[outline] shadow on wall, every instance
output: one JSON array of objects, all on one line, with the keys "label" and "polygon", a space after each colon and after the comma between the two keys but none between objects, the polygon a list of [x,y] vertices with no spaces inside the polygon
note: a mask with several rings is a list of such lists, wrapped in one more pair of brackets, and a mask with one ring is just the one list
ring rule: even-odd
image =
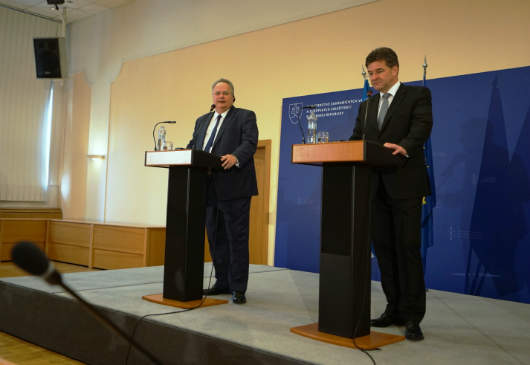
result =
[{"label": "shadow on wall", "polygon": [[[529,284],[528,265],[518,258],[527,248],[518,246],[523,244],[527,231],[524,205],[529,201],[530,189],[527,173],[530,160],[522,151],[524,142],[530,140],[530,125],[529,110],[515,153],[510,161],[504,116],[500,92],[495,78],[492,92],[480,169],[471,219],[466,268],[465,293],[476,295],[489,296],[505,299],[515,299],[523,292],[528,290]],[[493,287],[486,290],[485,285],[490,285]]]}]

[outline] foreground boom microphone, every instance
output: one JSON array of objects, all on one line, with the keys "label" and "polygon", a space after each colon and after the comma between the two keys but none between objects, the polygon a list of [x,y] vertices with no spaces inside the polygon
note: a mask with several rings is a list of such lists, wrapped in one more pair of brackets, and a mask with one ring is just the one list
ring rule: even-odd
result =
[{"label": "foreground boom microphone", "polygon": [[61,275],[56,271],[52,263],[48,259],[43,252],[30,242],[19,242],[12,250],[12,259],[17,266],[30,274],[41,277],[51,285],[59,285],[63,284]]},{"label": "foreground boom microphone", "polygon": [[161,121],[156,123],[155,123],[152,134],[153,134],[154,148],[155,152],[157,149],[157,145],[155,137],[155,133],[156,127],[160,124],[174,124],[177,122],[175,121]]},{"label": "foreground boom microphone", "polygon": [[80,302],[83,306],[99,320],[113,330],[119,335],[129,342],[132,346],[156,364],[162,364],[158,359],[112,322],[94,306],[86,301],[81,297],[72,289],[68,285],[63,282],[61,274],[55,269],[53,265],[42,251],[31,242],[19,242],[13,247],[11,255],[14,263],[20,268],[33,275],[40,276],[50,284],[55,285],[59,285],[67,292]]}]

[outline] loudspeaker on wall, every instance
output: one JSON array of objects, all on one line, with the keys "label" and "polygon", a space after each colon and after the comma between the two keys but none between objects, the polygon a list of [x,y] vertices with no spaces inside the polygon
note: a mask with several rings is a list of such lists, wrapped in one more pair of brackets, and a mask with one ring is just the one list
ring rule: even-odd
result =
[{"label": "loudspeaker on wall", "polygon": [[64,55],[65,49],[65,38],[34,38],[34,47],[36,71],[37,78],[63,78],[65,73],[65,59]]}]

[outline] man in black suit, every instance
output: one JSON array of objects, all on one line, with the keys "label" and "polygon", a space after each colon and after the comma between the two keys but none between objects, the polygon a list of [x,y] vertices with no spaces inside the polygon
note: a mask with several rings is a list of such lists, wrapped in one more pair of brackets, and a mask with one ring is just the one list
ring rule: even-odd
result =
[{"label": "man in black suit", "polygon": [[247,287],[249,268],[249,220],[251,196],[257,195],[257,183],[253,156],[257,148],[258,132],[255,112],[232,106],[235,100],[233,84],[229,80],[219,79],[212,86],[213,103],[211,112],[199,117],[196,122],[193,137],[187,148],[202,150],[220,156],[223,170],[213,171],[209,178],[207,191],[206,226],[210,250],[216,275],[216,283],[212,288],[204,291],[206,295],[232,293],[233,303],[242,304],[246,302],[245,294]]},{"label": "man in black suit", "polygon": [[419,325],[424,316],[426,299],[421,256],[421,220],[422,198],[430,193],[428,178],[424,157],[423,146],[430,134],[432,127],[432,109],[430,92],[427,88],[404,85],[398,81],[399,64],[396,53],[389,48],[379,48],[372,51],[366,58],[366,65],[372,86],[380,92],[360,105],[359,112],[351,139],[363,139],[375,141],[392,150],[394,155],[401,155],[405,161],[403,167],[390,169],[376,170],[374,176],[374,191],[372,209],[372,239],[381,274],[381,282],[387,301],[387,308],[381,316],[371,321],[373,327],[386,327],[392,325],[406,325],[405,335],[408,340],[423,340],[423,334]]}]

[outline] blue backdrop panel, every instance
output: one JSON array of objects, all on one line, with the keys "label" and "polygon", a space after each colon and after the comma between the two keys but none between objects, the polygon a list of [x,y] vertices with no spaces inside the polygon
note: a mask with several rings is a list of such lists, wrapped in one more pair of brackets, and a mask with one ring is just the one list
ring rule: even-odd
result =
[{"label": "blue backdrop panel", "polygon": [[336,92],[283,99],[278,192],[277,225],[275,265],[295,269],[315,272],[319,270],[321,189],[322,171],[321,167],[291,164],[291,148],[292,144],[302,143],[302,135],[298,123],[297,113],[305,132],[307,129],[307,122],[306,117],[309,111],[304,109],[299,113],[301,106],[316,105],[315,112],[318,118],[318,130],[328,130],[330,140],[347,140],[353,132],[352,121],[356,116],[361,97],[362,90],[349,90]]},{"label": "blue backdrop panel", "polygon": [[[433,161],[437,193],[437,205],[434,209],[434,245],[425,250],[426,285],[431,288],[530,303],[530,235],[528,231],[530,224],[530,67],[524,67],[455,77],[427,80],[427,86],[432,90],[434,121],[432,136]],[[294,104],[317,104],[318,129],[330,131],[330,140],[347,140],[351,134],[359,105],[362,89],[283,99],[278,195],[275,266],[319,272],[321,171],[319,167],[291,165],[291,145],[302,141],[294,116]],[[379,279],[375,258],[372,262],[374,280]],[[304,114],[301,119],[305,129],[306,120]]]}]

